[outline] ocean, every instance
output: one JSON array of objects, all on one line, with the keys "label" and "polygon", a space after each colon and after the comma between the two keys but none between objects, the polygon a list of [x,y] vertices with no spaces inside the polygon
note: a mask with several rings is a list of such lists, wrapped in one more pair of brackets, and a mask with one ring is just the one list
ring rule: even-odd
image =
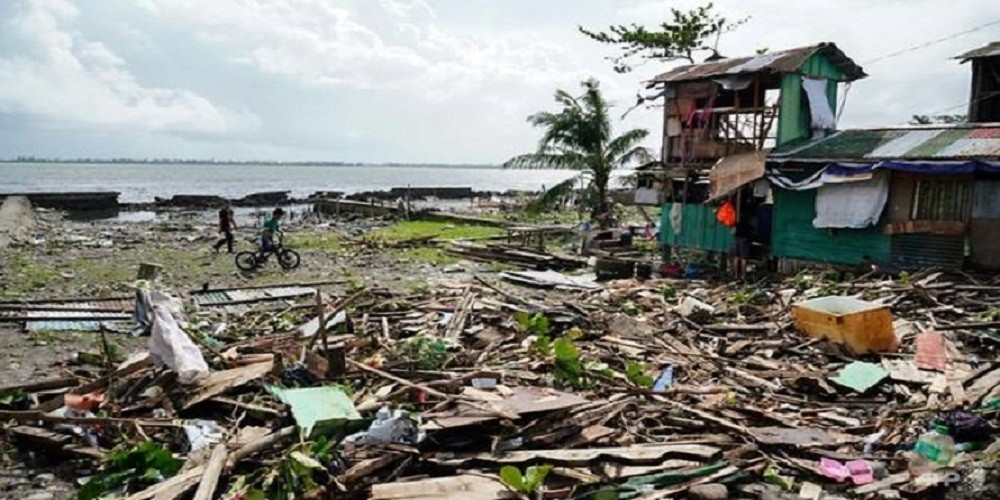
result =
[{"label": "ocean", "polygon": [[482,191],[525,190],[538,191],[544,186],[549,187],[572,176],[574,172],[563,170],[507,170],[497,167],[375,165],[357,166],[292,166],[268,164],[239,164],[71,163],[0,163],[0,193],[27,192],[114,191],[121,192],[120,202],[150,202],[156,197],[169,197],[175,194],[194,194],[217,195],[233,198],[264,191],[290,191],[292,196],[303,197],[318,191],[340,191],[348,194],[365,191],[386,190],[396,187],[467,187]]}]

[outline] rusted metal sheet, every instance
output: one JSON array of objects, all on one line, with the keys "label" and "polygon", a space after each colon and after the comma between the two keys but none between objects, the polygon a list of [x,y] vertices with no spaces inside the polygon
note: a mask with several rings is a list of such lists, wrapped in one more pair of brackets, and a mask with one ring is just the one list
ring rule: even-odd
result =
[{"label": "rusted metal sheet", "polygon": [[730,58],[699,64],[682,66],[661,74],[652,79],[651,83],[681,82],[708,79],[718,77],[760,72],[789,73],[797,71],[803,63],[816,53],[822,53],[830,59],[833,64],[839,67],[844,74],[844,81],[853,81],[867,76],[861,67],[848,57],[832,43],[822,43],[815,45],[774,52],[748,57]]}]

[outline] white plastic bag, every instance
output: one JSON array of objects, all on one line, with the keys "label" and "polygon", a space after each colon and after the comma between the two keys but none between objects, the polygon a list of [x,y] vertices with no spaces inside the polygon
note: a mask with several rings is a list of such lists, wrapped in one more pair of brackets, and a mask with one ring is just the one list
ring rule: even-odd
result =
[{"label": "white plastic bag", "polygon": [[167,365],[171,369],[177,373],[179,382],[183,384],[189,384],[208,376],[209,369],[199,349],[177,323],[168,307],[155,304],[153,308],[154,315],[153,320],[152,334],[148,343],[148,348],[157,366]]}]

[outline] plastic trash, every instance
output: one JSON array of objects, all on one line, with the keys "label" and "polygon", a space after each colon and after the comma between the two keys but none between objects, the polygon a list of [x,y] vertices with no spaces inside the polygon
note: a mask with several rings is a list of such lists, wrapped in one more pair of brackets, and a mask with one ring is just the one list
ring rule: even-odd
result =
[{"label": "plastic trash", "polygon": [[167,307],[156,304],[153,308],[153,317],[152,334],[148,343],[148,348],[155,364],[159,366],[165,365],[178,374],[178,381],[183,384],[190,384],[207,376],[209,371],[208,366],[203,357],[200,350],[180,327]]},{"label": "plastic trash", "polygon": [[387,407],[383,407],[376,414],[376,418],[367,430],[347,436],[342,443],[358,445],[400,443],[415,445],[420,443],[425,437],[425,432],[419,428],[419,422],[410,416],[408,412],[401,410],[391,410]]},{"label": "plastic trash", "polygon": [[653,392],[664,392],[666,388],[672,386],[673,384],[674,366],[671,364],[666,367],[655,382],[653,388]]},{"label": "plastic trash", "polygon": [[842,482],[848,478],[851,474],[849,469],[842,463],[836,460],[825,458],[820,459],[820,470],[824,476],[828,477],[837,481]]},{"label": "plastic trash", "polygon": [[955,454],[955,443],[953,438],[947,434],[947,427],[940,425],[936,425],[933,430],[920,436],[912,451],[912,457],[908,466],[909,472],[915,477],[949,465]]},{"label": "plastic trash", "polygon": [[489,389],[497,387],[497,380],[494,378],[473,378],[471,381],[472,387],[480,389]]},{"label": "plastic trash", "polygon": [[956,410],[946,416],[942,422],[947,428],[947,434],[958,443],[987,441],[996,431],[987,420],[980,416],[960,410]]},{"label": "plastic trash", "polygon": [[189,446],[189,451],[196,452],[220,442],[224,439],[224,429],[219,426],[216,422],[208,420],[193,420],[182,427]]}]

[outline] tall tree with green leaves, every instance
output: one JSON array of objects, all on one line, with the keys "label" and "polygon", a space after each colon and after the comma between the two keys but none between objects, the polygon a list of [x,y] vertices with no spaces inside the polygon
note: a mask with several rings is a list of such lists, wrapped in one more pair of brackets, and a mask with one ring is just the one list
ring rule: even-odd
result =
[{"label": "tall tree with green leaves", "polygon": [[581,83],[584,92],[577,97],[560,88],[555,94],[555,100],[563,108],[557,112],[539,112],[528,117],[528,122],[544,131],[536,152],[513,157],[504,163],[504,168],[550,168],[575,170],[581,173],[548,190],[528,206],[529,212],[538,212],[570,192],[581,177],[589,181],[589,188],[593,193],[591,203],[598,207],[605,202],[611,175],[614,169],[639,162],[649,161],[651,156],[647,149],[639,145],[649,134],[646,129],[633,129],[613,137],[609,114],[610,106],[604,98],[595,79],[591,79]]},{"label": "tall tree with green leaves", "polygon": [[691,63],[695,63],[695,53],[709,51],[715,52],[720,36],[746,22],[747,18],[731,21],[715,12],[713,3],[709,3],[688,11],[670,8],[671,20],[651,29],[635,24],[610,26],[607,31],[592,31],[578,25],[580,32],[598,42],[618,46],[622,51],[621,55],[610,57],[616,72],[623,73],[631,71],[637,62],[651,59],[672,60],[686,60]]}]

